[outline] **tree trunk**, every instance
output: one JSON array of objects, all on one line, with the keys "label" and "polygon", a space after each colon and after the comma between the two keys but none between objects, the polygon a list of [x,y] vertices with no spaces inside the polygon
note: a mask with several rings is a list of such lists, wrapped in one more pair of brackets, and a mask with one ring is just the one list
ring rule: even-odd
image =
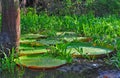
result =
[{"label": "tree trunk", "polygon": [[[13,48],[15,48],[15,51],[18,51],[19,42],[20,36],[20,11],[19,4],[19,0],[2,0],[2,25],[1,32],[3,38],[4,38],[3,36],[8,36],[6,37],[5,38],[8,38],[4,40],[6,41],[3,40],[5,45],[7,45],[2,47],[9,48],[10,52],[12,49]],[[9,42],[10,45],[8,45]],[[8,52],[7,55],[9,55]]]}]

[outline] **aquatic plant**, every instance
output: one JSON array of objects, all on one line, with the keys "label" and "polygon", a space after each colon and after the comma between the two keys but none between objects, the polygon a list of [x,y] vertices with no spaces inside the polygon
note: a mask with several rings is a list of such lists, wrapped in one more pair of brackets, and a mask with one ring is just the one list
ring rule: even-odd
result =
[{"label": "aquatic plant", "polygon": [[73,60],[73,58],[70,52],[70,50],[68,53],[67,48],[67,47],[69,43],[65,44],[64,43],[60,44],[55,45],[57,46],[53,46],[49,47],[51,48],[51,54],[56,57],[63,58],[61,59],[66,59],[68,63],[71,63]]}]

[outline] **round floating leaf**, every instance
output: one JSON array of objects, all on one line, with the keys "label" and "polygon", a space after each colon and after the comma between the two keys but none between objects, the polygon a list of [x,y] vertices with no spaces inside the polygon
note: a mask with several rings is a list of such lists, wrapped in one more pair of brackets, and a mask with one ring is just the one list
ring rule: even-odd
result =
[{"label": "round floating leaf", "polygon": [[48,36],[37,34],[25,34],[20,37],[23,39],[33,39],[42,38],[46,38]]},{"label": "round floating leaf", "polygon": [[20,57],[22,55],[36,54],[44,53],[49,51],[48,46],[36,46],[32,47],[34,46],[30,46],[23,44],[21,44],[19,48],[20,51],[19,52]]},{"label": "round floating leaf", "polygon": [[62,41],[60,41],[53,39],[42,39],[38,41],[40,43],[46,45],[54,45],[62,43]]},{"label": "round floating leaf", "polygon": [[78,35],[74,32],[57,32],[56,35],[59,36],[75,36]]},{"label": "round floating leaf", "polygon": [[29,50],[40,49],[44,49],[49,47],[47,46],[33,46],[26,44],[20,44],[20,45],[19,49],[22,50]]},{"label": "round floating leaf", "polygon": [[82,57],[86,56],[91,57],[97,57],[95,58],[99,57],[102,57],[107,55],[113,53],[113,49],[100,46],[95,45],[97,46],[95,46],[89,43],[88,44],[84,43],[74,43],[70,44],[67,48],[67,52],[71,52],[70,53],[74,55],[72,56]]},{"label": "round floating leaf", "polygon": [[23,50],[19,52],[20,57],[21,56],[25,55],[38,54],[45,53],[49,51],[48,49],[32,49],[28,50]]},{"label": "round floating leaf", "polygon": [[68,42],[74,42],[74,41],[78,42],[82,41],[80,42],[89,42],[93,39],[92,38],[84,37],[80,37],[70,36],[66,36],[60,39],[67,41]]},{"label": "round floating leaf", "polygon": [[44,44],[40,43],[39,43],[35,40],[22,40],[21,39],[20,44],[24,45],[33,46],[44,46]]},{"label": "round floating leaf", "polygon": [[112,51],[110,49],[106,49],[93,47],[86,47],[81,46],[77,47],[70,48],[67,50],[71,50],[71,52],[75,54],[86,55],[84,54],[89,55],[96,55],[109,53]]},{"label": "round floating leaf", "polygon": [[47,69],[56,68],[61,66],[65,64],[66,64],[66,60],[55,58],[49,56],[35,55],[30,55],[28,56],[21,56],[13,61],[17,62],[16,63],[16,64],[21,65],[25,67],[31,68],[34,69]]},{"label": "round floating leaf", "polygon": [[92,41],[92,38],[88,37],[82,37],[78,36],[75,32],[57,32],[58,39],[59,37],[60,39],[65,41],[68,42],[74,42],[75,41],[80,42],[80,41],[84,42],[88,42]]},{"label": "round floating leaf", "polygon": [[37,40],[33,39],[29,39],[31,40],[27,39],[22,39],[21,38],[20,43],[31,42],[35,42]]}]

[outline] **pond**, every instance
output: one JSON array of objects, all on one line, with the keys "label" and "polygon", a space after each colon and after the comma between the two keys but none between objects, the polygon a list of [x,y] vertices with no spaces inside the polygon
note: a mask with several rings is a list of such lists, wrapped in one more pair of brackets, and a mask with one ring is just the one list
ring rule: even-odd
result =
[{"label": "pond", "polygon": [[[101,44],[103,45],[98,44],[98,45],[89,41],[92,41],[88,39],[91,39],[89,38],[82,39],[85,37],[78,37],[71,35],[58,35],[57,37],[53,38],[47,38],[46,40],[46,36],[42,36],[38,34],[34,35],[36,34],[28,35],[29,34],[25,35],[21,38],[21,40],[20,49],[18,61],[16,63],[19,65],[19,61],[20,63],[21,61],[20,66],[16,66],[16,67],[13,74],[7,71],[1,71],[0,69],[0,78],[120,78],[120,70],[116,68],[109,65],[106,65],[105,61],[102,59],[100,59],[104,57],[102,56],[107,56],[112,53],[113,55],[113,47],[109,46],[111,45],[107,45]],[[35,69],[30,69],[30,67],[34,67],[39,66],[39,65],[43,67],[44,67],[53,65],[52,69],[49,69],[45,70],[44,68],[42,69],[37,70]],[[54,65],[56,64],[59,66],[59,64],[61,61],[61,60],[66,60],[64,65],[60,65],[60,67],[56,68],[55,67]],[[73,58],[72,63],[71,61],[69,65],[68,59],[71,59],[72,57],[70,56],[73,56]],[[59,56],[60,58],[53,56],[54,55],[59,55]],[[33,57],[33,54],[37,54],[37,56]],[[51,54],[50,56],[51,53],[52,55],[52,58],[50,58]],[[21,65],[23,65],[25,67],[21,67]],[[84,56],[86,55],[90,57],[88,57]],[[24,68],[28,66],[29,66],[28,68]],[[68,62],[66,65],[66,61]],[[63,55],[64,55],[64,58],[64,59],[63,58]],[[73,38],[70,37],[74,36],[73,37]],[[62,53],[62,56],[60,56]],[[45,58],[43,59],[44,56]],[[93,59],[96,58],[98,59]],[[40,61],[43,60],[42,62]],[[61,54],[61,50],[62,52]],[[46,54],[44,53],[48,53]],[[45,54],[45,56],[43,55]],[[52,59],[53,61],[51,61]],[[52,64],[50,63],[52,62]],[[63,61],[62,63],[64,63]],[[36,65],[34,65],[35,63]],[[24,56],[25,55],[27,56]],[[78,57],[79,56],[81,57]],[[85,59],[86,58],[88,59]],[[53,54],[52,53],[53,52]]]},{"label": "pond", "polygon": [[41,70],[38,70],[19,67],[17,66],[14,73],[10,73],[6,71],[2,71],[0,74],[0,78],[120,78],[120,70],[111,66],[105,65],[104,61],[100,59],[96,60],[89,61],[85,59],[74,59],[74,62],[72,64],[68,64],[58,68],[54,69],[44,70],[45,69]]}]

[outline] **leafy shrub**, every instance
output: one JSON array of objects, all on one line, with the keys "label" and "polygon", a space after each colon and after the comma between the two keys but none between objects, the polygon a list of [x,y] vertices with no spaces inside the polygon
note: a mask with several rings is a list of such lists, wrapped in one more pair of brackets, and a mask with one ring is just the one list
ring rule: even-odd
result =
[{"label": "leafy shrub", "polygon": [[103,16],[109,14],[119,14],[120,12],[120,0],[94,0],[91,4],[89,8],[93,8],[92,9],[94,12],[96,16]]},{"label": "leafy shrub", "polygon": [[[45,0],[41,1],[42,0],[38,1],[41,2],[41,3],[43,6],[40,5],[40,3],[38,3],[37,10],[37,12],[38,14],[43,11],[49,14],[50,15],[74,15],[72,14],[78,15],[87,14],[91,12],[95,14],[97,16],[103,16],[109,14],[119,14],[120,12],[120,8],[119,10],[120,6],[120,0],[56,0],[58,1],[54,0],[50,0],[44,1]],[[42,10],[38,10],[38,8],[40,8],[43,7],[45,8]]]}]

